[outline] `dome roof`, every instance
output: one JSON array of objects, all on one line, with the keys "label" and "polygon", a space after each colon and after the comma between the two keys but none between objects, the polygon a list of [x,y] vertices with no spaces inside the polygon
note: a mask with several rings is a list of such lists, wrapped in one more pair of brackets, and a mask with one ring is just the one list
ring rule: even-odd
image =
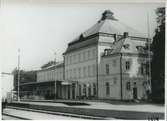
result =
[{"label": "dome roof", "polygon": [[101,19],[94,25],[90,28],[84,32],[79,36],[77,37],[72,41],[68,44],[68,47],[65,53],[70,51],[78,49],[82,47],[85,47],[92,44],[96,44],[98,42],[98,38],[97,36],[92,38],[87,39],[88,36],[94,35],[98,33],[111,34],[109,35],[115,34],[123,36],[126,32],[128,35],[129,36],[133,37],[148,38],[145,35],[132,28],[125,24],[121,22],[113,16],[115,14],[109,10],[106,10],[102,15]]},{"label": "dome roof", "polygon": [[138,31],[127,25],[121,22],[113,16],[115,14],[109,10],[106,10],[102,15],[102,16],[101,20],[97,22],[97,23],[87,30],[88,31],[83,32],[83,36],[86,37],[97,33],[101,33],[114,34],[123,35],[124,32],[128,32],[129,34],[129,36],[137,37],[141,37],[145,38],[146,36]]}]

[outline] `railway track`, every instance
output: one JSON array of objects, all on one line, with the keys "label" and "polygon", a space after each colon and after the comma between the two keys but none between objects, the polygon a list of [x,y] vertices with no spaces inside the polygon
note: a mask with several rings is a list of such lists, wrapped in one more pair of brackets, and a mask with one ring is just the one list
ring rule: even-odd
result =
[{"label": "railway track", "polygon": [[[89,119],[100,120],[104,120],[108,118],[101,117],[89,116],[85,115],[81,115],[68,113],[57,112],[49,111],[40,110],[25,108],[11,106],[7,106],[8,109],[12,109],[25,111],[32,112],[40,113],[52,115],[59,116],[70,117],[68,118],[72,117],[71,118]],[[20,119],[18,118],[25,120],[30,120],[32,119],[24,118],[20,117],[11,115],[9,114],[4,114],[7,116],[12,116],[10,117],[14,116],[12,117],[16,118]]]},{"label": "railway track", "polygon": [[2,113],[2,120],[10,120],[8,119],[17,120],[32,120],[30,119],[21,117],[9,114],[5,113]]}]

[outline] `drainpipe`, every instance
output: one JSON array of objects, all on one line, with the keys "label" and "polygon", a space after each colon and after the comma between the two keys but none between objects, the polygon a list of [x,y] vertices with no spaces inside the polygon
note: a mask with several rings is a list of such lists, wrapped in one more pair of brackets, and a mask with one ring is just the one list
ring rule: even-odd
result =
[{"label": "drainpipe", "polygon": [[120,89],[121,93],[121,100],[123,100],[122,85],[122,53],[120,53],[120,75],[121,87],[121,91]]}]

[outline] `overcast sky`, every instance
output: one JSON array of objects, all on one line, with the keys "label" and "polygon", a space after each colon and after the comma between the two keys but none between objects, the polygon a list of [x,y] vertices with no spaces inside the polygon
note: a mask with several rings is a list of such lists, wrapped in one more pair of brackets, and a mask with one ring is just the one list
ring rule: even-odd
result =
[{"label": "overcast sky", "polygon": [[1,55],[2,60],[1,69],[4,72],[11,72],[17,65],[17,51],[19,47],[21,51],[21,68],[27,70],[35,69],[39,69],[41,66],[49,61],[54,59],[54,53],[57,52],[57,60],[62,60],[62,53],[66,50],[68,42],[72,41],[76,37],[96,23],[101,17],[101,14],[107,9],[111,10],[114,14],[115,18],[124,23],[143,33],[147,34],[147,13],[149,13],[150,33],[152,37],[156,26],[156,21],[155,8],[164,6],[164,4],[160,4],[156,3],[152,4],[106,4],[45,4],[36,3],[36,4],[11,3],[1,4],[0,13],[0,19],[1,29],[0,33],[1,43],[2,43],[0,49],[2,56]]}]

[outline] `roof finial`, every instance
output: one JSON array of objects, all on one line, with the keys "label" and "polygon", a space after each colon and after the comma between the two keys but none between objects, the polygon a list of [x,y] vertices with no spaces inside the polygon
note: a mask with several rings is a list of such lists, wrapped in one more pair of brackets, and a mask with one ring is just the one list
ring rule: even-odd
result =
[{"label": "roof finial", "polygon": [[109,10],[105,10],[102,15],[101,21],[102,20],[109,19],[114,20],[118,20],[116,19],[115,19],[113,15],[115,14]]}]

